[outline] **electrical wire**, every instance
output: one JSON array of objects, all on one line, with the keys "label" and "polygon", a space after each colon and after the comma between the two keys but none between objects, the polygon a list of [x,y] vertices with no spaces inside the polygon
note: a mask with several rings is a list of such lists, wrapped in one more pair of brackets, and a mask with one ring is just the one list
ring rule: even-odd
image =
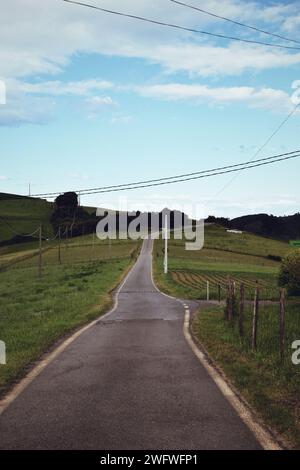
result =
[{"label": "electrical wire", "polygon": [[242,170],[254,168],[272,164],[275,163],[300,157],[300,153],[290,156],[275,159],[271,161],[271,160],[246,166],[242,168],[235,168],[228,170],[215,172],[208,174],[201,175],[185,178],[169,181],[147,184],[138,186],[134,186],[123,188],[108,189],[104,190],[82,192],[81,195],[101,194],[106,193],[125,191],[145,188],[154,187],[160,186],[189,181],[206,178],[213,176],[221,175],[229,173],[237,172]]},{"label": "electrical wire", "polygon": [[118,11],[102,8],[98,6],[76,1],[72,0],[62,0],[64,2],[101,11],[106,13],[128,18],[136,20],[150,23],[162,26],[176,29],[194,33],[215,37],[223,39],[227,39],[246,43],[266,46],[284,49],[295,50],[300,50],[300,47],[283,45],[279,44],[271,43],[260,41],[247,39],[221,34],[186,27],[175,24],[154,20],[136,15],[123,13]]},{"label": "electrical wire", "polygon": [[300,41],[294,39],[288,38],[279,34],[275,33],[252,26],[220,15],[216,14],[195,6],[182,2],[178,0],[167,0],[169,1],[176,4],[198,11],[205,14],[234,24],[243,27],[268,35],[287,41],[295,43],[300,44]]},{"label": "electrical wire", "polygon": [[[136,187],[142,185],[149,185],[152,183],[168,182],[174,180],[184,179],[193,176],[204,175],[210,173],[214,173],[223,170],[229,170],[229,169],[247,166],[249,164],[254,163],[258,163],[266,161],[273,161],[279,158],[294,155],[300,153],[300,149],[290,152],[281,154],[263,158],[254,161],[253,159],[248,162],[244,162],[236,164],[219,167],[211,169],[203,170],[195,172],[160,178],[139,181],[128,183],[109,186],[105,186],[93,188],[88,188],[80,190],[75,190],[76,193],[81,196],[87,193],[92,194],[92,193],[103,192],[107,190],[115,189],[119,189],[123,188],[128,189],[132,186]],[[63,192],[51,192],[49,193],[44,193],[33,195],[33,197],[46,197],[51,198],[51,196],[57,196]]]},{"label": "electrical wire", "polygon": [[[250,162],[251,164],[260,153],[269,143],[273,138],[281,129],[287,122],[295,113],[299,107],[300,103],[297,103],[295,106],[287,116],[272,133],[267,139],[259,148],[254,154],[252,158],[251,157]],[[235,174],[215,195],[214,197],[216,197],[220,195],[239,175],[243,170],[240,170],[240,172]]]}]

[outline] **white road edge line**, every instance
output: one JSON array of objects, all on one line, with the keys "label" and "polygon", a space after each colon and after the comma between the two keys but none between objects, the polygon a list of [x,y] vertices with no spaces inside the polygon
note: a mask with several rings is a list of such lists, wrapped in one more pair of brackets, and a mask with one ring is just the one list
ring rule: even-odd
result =
[{"label": "white road edge line", "polygon": [[[224,380],[220,374],[209,364],[204,355],[195,344],[189,332],[190,312],[185,306],[185,302],[179,299],[169,295],[159,290],[154,281],[153,274],[153,254],[151,251],[151,278],[153,286],[157,292],[165,296],[182,304],[185,309],[185,315],[183,331],[186,339],[191,348],[194,353],[221,391],[223,395],[227,398],[240,417],[254,434],[262,446],[266,450],[282,450],[278,444],[269,433],[260,426],[260,424],[256,423],[248,409],[243,405],[235,393]],[[134,270],[143,251],[143,245],[140,254],[137,260],[125,277],[123,281],[118,288],[114,300],[115,302],[113,307],[110,311],[94,320],[76,332],[68,338],[52,352],[41,361],[18,383],[13,388],[4,398],[0,400],[0,418],[3,413],[13,402],[35,379],[43,370],[83,333],[111,314],[117,309],[120,292]]]},{"label": "white road edge line", "polygon": [[252,432],[264,450],[283,450],[274,439],[271,434],[258,423],[253,417],[251,412],[241,401],[234,391],[222,377],[216,369],[211,365],[209,363],[204,355],[194,342],[189,329],[190,323],[190,311],[186,309],[183,329],[184,335],[189,345],[194,353],[218,387],[222,393],[230,403],[240,417]]},{"label": "white road edge line", "polygon": [[195,343],[190,333],[190,309],[186,307],[185,301],[169,295],[161,291],[155,284],[153,274],[153,254],[152,252],[151,273],[151,277],[154,288],[160,293],[165,296],[180,303],[184,307],[185,313],[183,329],[183,333],[188,344],[198,359],[222,393],[236,411],[238,415],[255,436],[258,441],[264,450],[284,450],[268,431],[257,422],[250,409],[244,405],[235,392],[223,378],[219,372],[208,362],[205,356]]},{"label": "white road edge line", "polygon": [[136,265],[142,252],[143,247],[138,258],[127,274],[118,288],[114,297],[114,306],[110,311],[94,320],[77,331],[69,337],[53,351],[47,355],[19,382],[0,400],[0,418],[3,413],[25,389],[33,382],[42,371],[82,334],[89,329],[105,318],[116,310],[118,306],[120,292],[126,283],[135,268]]}]

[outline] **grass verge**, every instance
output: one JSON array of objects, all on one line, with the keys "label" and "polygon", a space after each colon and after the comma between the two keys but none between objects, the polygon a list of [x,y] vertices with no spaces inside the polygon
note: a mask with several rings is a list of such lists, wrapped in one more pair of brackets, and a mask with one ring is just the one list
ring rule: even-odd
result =
[{"label": "grass verge", "polygon": [[264,420],[268,424],[279,433],[285,441],[293,448],[300,449],[300,400],[299,396],[300,380],[300,366],[293,365],[291,359],[292,352],[291,347],[292,340],[300,338],[300,312],[299,305],[289,305],[287,311],[286,349],[284,362],[280,361],[278,342],[278,307],[274,305],[264,305],[261,309],[257,352],[252,352],[250,347],[251,329],[251,307],[247,306],[245,314],[245,340],[239,337],[237,323],[229,324],[224,318],[223,308],[216,306],[203,310],[194,316],[192,327],[192,332],[201,343],[237,389],[254,408]]},{"label": "grass verge", "polygon": [[[78,249],[67,248],[66,264],[45,264],[43,272],[43,278],[38,279],[36,266],[23,264],[19,267],[0,273],[0,339],[6,343],[7,355],[7,364],[0,366],[0,394],[4,393],[13,382],[23,376],[26,369],[54,344],[60,338],[76,328],[83,325],[96,318],[109,309],[112,304],[112,290],[119,284],[135,261],[139,251],[140,243],[123,242],[124,245],[116,244],[116,253],[112,250],[112,257],[100,259],[100,254],[93,259],[86,261],[86,250],[90,251],[90,247],[82,247],[80,260]],[[98,248],[102,251],[108,251],[104,245],[103,249]],[[73,264],[71,260],[73,253]]]}]

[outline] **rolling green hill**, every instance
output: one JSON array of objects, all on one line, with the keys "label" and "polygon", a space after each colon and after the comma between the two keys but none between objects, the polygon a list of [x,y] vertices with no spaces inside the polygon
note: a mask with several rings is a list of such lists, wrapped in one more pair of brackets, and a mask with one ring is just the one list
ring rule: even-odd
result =
[{"label": "rolling green hill", "polygon": [[[0,242],[7,241],[20,234],[27,234],[32,232],[37,229],[41,223],[43,227],[43,236],[50,239],[53,235],[53,228],[50,219],[54,209],[54,204],[44,199],[34,198],[12,194],[0,193]],[[83,209],[91,215],[96,209],[92,207],[84,207]]]},{"label": "rolling green hill", "polygon": [[53,233],[52,227],[50,223],[50,219],[53,209],[53,204],[45,200],[10,194],[0,193],[0,242],[3,241],[9,240],[18,234],[29,233],[33,232],[42,223],[44,233],[51,237]]}]

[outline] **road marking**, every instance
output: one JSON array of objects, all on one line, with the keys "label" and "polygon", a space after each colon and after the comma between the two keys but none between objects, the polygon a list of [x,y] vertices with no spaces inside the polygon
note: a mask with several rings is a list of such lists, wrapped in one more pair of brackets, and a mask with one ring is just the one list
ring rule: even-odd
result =
[{"label": "road marking", "polygon": [[238,396],[235,392],[223,378],[220,374],[208,361],[205,355],[195,343],[190,332],[190,309],[186,310],[183,329],[184,335],[189,345],[196,356],[220,390],[244,422],[253,433],[258,441],[260,443],[264,450],[282,450],[282,447],[278,444],[270,433],[259,424],[248,407],[242,403]]},{"label": "road marking", "polygon": [[209,363],[206,356],[195,343],[190,332],[190,310],[185,301],[162,292],[155,284],[153,274],[153,254],[152,252],[151,273],[152,284],[159,293],[171,299],[180,303],[184,308],[185,312],[183,328],[183,332],[186,340],[193,352],[196,356],[209,375],[216,384],[221,392],[235,410],[240,418],[244,422],[254,435],[264,450],[282,450],[282,448],[269,431],[259,424],[255,415],[250,406],[246,406],[241,400],[237,394],[223,378],[216,368]]},{"label": "road marking", "polygon": [[[184,307],[185,313],[183,330],[185,338],[196,356],[224,395],[228,400],[241,418],[250,429],[265,450],[281,450],[281,448],[268,431],[256,422],[251,412],[240,400],[236,394],[225,381],[216,369],[210,365],[202,351],[197,346],[193,340],[189,330],[190,318],[190,311],[185,301],[171,296],[160,291],[154,282],[153,273],[153,266],[151,261],[151,278],[153,286],[157,292],[171,299],[180,303]],[[138,259],[127,274],[117,290],[114,300],[114,306],[110,311],[94,320],[76,332],[68,338],[50,354],[49,354],[32,369],[0,402],[0,416],[13,402],[37,377],[43,370],[83,333],[111,314],[117,309],[119,301],[119,294],[137,265],[139,259],[143,252],[144,244]]]},{"label": "road marking", "polygon": [[113,308],[108,312],[89,323],[73,334],[68,338],[52,352],[50,353],[33,368],[21,381],[14,386],[12,390],[5,395],[3,399],[0,400],[0,418],[3,413],[25,389],[37,378],[40,373],[70,345],[80,336],[86,331],[98,323],[98,322],[114,312],[117,308],[119,303],[119,296],[120,292],[126,283],[136,266],[138,261],[138,259],[131,268],[118,288],[115,295]]}]

